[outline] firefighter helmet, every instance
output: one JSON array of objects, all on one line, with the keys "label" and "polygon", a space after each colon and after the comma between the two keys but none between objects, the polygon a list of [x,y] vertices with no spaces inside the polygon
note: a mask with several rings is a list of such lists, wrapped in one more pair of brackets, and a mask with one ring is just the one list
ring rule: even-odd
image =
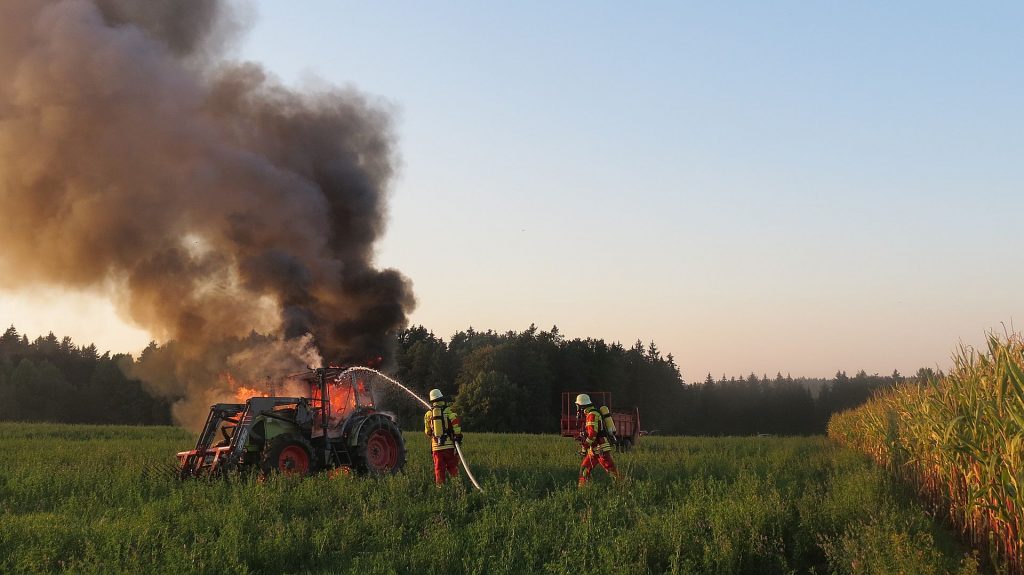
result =
[{"label": "firefighter helmet", "polygon": [[577,396],[575,401],[576,405],[580,406],[584,406],[589,405],[592,403],[590,398],[588,394],[581,393]]},{"label": "firefighter helmet", "polygon": [[443,394],[440,390],[435,388],[435,389],[430,390],[429,394],[429,398],[431,401],[435,401],[439,400],[443,398]]}]

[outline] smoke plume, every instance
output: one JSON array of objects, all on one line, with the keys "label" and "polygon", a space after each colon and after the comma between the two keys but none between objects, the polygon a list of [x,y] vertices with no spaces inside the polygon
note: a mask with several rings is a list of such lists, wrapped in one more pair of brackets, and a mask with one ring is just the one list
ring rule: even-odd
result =
[{"label": "smoke plume", "polygon": [[[387,333],[402,326],[414,303],[409,282],[398,271],[374,267],[374,243],[384,230],[387,186],[394,169],[394,143],[387,113],[355,90],[325,89],[303,94],[278,84],[256,64],[229,61],[223,53],[242,24],[230,4],[212,0],[2,0],[0,8],[0,146],[0,289],[42,284],[108,292],[128,318],[171,345],[149,350],[149,366],[140,373],[155,392],[205,403],[218,373],[255,345],[294,347],[296,362],[318,349],[327,360],[358,360],[384,352]],[[260,357],[278,357],[265,349]]]}]

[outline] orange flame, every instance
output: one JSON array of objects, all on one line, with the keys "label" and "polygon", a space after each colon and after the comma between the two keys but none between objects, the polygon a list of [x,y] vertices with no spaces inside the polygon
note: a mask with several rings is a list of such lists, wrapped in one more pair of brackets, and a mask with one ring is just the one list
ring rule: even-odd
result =
[{"label": "orange flame", "polygon": [[238,403],[245,403],[249,398],[256,397],[265,397],[269,396],[269,392],[265,390],[261,390],[253,387],[250,387],[238,381],[231,373],[226,372],[221,374],[220,378],[234,393],[235,398]]},{"label": "orange flame", "polygon": [[249,399],[253,397],[268,397],[269,393],[267,392],[243,386],[240,386],[235,389],[235,397],[238,403],[244,403]]},{"label": "orange flame", "polygon": [[[329,426],[333,426],[343,421],[353,409],[357,407],[357,392],[363,403],[368,402],[372,406],[372,398],[367,397],[368,390],[365,380],[359,376],[352,379],[336,380],[329,383]],[[230,372],[225,372],[220,375],[220,379],[226,388],[232,392],[237,403],[244,403],[249,399],[255,397],[271,397],[270,389],[261,389],[239,381]],[[285,395],[309,397],[312,401],[313,405],[318,407],[322,405],[319,386],[311,385],[302,390],[287,387]]]}]

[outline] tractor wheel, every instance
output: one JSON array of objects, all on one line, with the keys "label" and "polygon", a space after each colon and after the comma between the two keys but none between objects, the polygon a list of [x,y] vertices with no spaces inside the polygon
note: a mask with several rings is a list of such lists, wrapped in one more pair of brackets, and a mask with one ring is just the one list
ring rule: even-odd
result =
[{"label": "tractor wheel", "polygon": [[316,471],[318,467],[314,451],[308,440],[297,434],[286,433],[274,437],[267,442],[262,454],[260,465],[261,470],[265,474],[277,472],[287,475],[306,476]]},{"label": "tractor wheel", "polygon": [[354,450],[353,467],[355,471],[365,474],[384,475],[397,473],[402,470],[406,462],[406,450],[403,436],[396,424],[387,416],[373,416],[362,425],[359,431],[356,445]]}]

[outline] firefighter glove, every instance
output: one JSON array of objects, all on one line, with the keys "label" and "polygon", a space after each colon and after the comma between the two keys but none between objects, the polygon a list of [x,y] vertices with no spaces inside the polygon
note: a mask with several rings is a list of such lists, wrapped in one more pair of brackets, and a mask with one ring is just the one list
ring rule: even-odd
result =
[{"label": "firefighter glove", "polygon": [[455,435],[454,438],[455,443],[461,445],[461,444],[463,440],[463,436],[461,433]]}]

